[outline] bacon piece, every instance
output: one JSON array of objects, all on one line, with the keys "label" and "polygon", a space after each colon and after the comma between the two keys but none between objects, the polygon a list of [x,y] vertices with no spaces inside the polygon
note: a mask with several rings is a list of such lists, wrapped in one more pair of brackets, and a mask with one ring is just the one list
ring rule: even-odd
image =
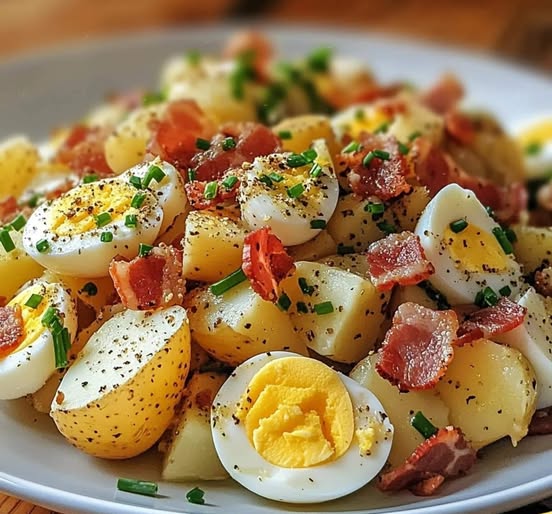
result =
[{"label": "bacon piece", "polygon": [[126,308],[134,310],[144,310],[173,305],[181,303],[185,292],[185,282],[182,276],[182,255],[180,251],[161,243],[159,247],[155,247],[147,256],[134,258],[131,262],[115,259],[110,263],[109,272],[121,301]]},{"label": "bacon piece", "polygon": [[458,79],[453,74],[444,74],[438,81],[438,82],[422,93],[421,99],[424,104],[438,114],[444,114],[455,106],[462,98],[464,94],[464,88]]},{"label": "bacon piece", "polygon": [[[208,150],[196,154],[191,160],[190,167],[194,168],[197,180],[208,181],[219,179],[231,168],[239,168],[245,162],[252,162],[256,157],[263,156],[276,152],[280,150],[280,142],[277,136],[266,126],[252,122],[225,124],[220,133],[214,136]],[[235,148],[227,150],[223,149],[223,141],[230,136],[235,140]]]},{"label": "bacon piece", "polygon": [[432,388],[444,374],[453,357],[453,344],[458,328],[458,318],[453,310],[436,311],[411,302],[407,302],[399,306],[393,318],[391,327],[387,332],[382,346],[379,351],[379,360],[376,366],[377,371],[381,376],[397,386],[401,391],[420,390]]},{"label": "bacon piece", "polygon": [[265,300],[275,302],[278,298],[278,285],[295,267],[292,257],[288,255],[280,240],[271,231],[269,227],[264,227],[247,234],[244,241],[242,269],[250,281],[253,289]]},{"label": "bacon piece", "polygon": [[152,137],[147,147],[147,151],[171,163],[182,172],[186,172],[190,165],[191,160],[197,151],[196,142],[198,138],[210,139],[216,130],[214,125],[193,100],[179,100],[170,103],[162,119],[152,123]]},{"label": "bacon piece", "polygon": [[528,428],[528,435],[545,435],[552,434],[552,406],[546,408],[537,410],[534,414]]},{"label": "bacon piece", "polygon": [[76,125],[72,129],[56,154],[55,160],[66,165],[72,170],[81,175],[88,173],[96,173],[103,177],[112,175],[112,171],[105,158],[104,144],[112,129],[108,127],[88,127],[84,125]]},{"label": "bacon piece", "polygon": [[480,309],[467,316],[458,329],[458,337],[455,344],[461,346],[470,342],[483,338],[489,338],[510,331],[522,324],[524,321],[527,310],[525,307],[521,306],[505,297],[502,297],[495,306]]},{"label": "bacon piece", "polygon": [[257,76],[261,80],[268,80],[270,70],[269,68],[271,60],[273,56],[273,49],[268,39],[259,32],[251,30],[246,31],[241,31],[233,35],[227,42],[223,52],[223,57],[230,59],[235,59],[246,54],[251,54],[251,64]]},{"label": "bacon piece", "polygon": [[18,205],[15,196],[9,196],[0,202],[0,224],[4,224],[10,222],[16,215],[18,211]]},{"label": "bacon piece", "polygon": [[[410,173],[410,168],[404,156],[400,153],[397,140],[392,136],[375,135],[364,133],[361,137],[362,150],[350,153],[343,153],[339,156],[349,170],[347,177],[350,186],[354,192],[363,198],[371,196],[376,196],[385,201],[410,191],[411,187],[406,180],[406,176]],[[374,156],[367,167],[363,164],[363,160],[369,152],[374,150],[381,150],[389,153],[389,159],[385,160]]]},{"label": "bacon piece", "polygon": [[552,296],[552,267],[549,266],[541,270],[536,271],[534,276],[535,288],[536,291],[543,296],[548,297]]},{"label": "bacon piece", "polygon": [[214,207],[227,201],[234,201],[236,197],[239,187],[239,181],[230,189],[228,189],[219,182],[217,189],[217,195],[212,199],[206,199],[204,193],[207,182],[194,180],[185,184],[185,190],[189,201],[192,208],[198,210],[208,209]]},{"label": "bacon piece", "polygon": [[24,324],[21,312],[21,309],[19,305],[12,306],[0,307],[0,358],[5,357],[15,350],[21,343],[24,337]]},{"label": "bacon piece", "polygon": [[459,428],[449,426],[441,429],[435,434],[421,443],[403,465],[381,475],[378,484],[378,488],[383,491],[398,491],[408,488],[415,494],[428,495],[433,494],[438,487],[443,483],[445,479],[464,474],[475,464],[477,458],[476,452],[469,444]]},{"label": "bacon piece", "polygon": [[8,301],[8,299],[4,296],[0,296],[0,308],[3,307],[5,307]]},{"label": "bacon piece", "polygon": [[445,115],[445,130],[448,135],[458,142],[467,146],[474,142],[476,134],[474,124],[469,116],[456,110],[450,110]]},{"label": "bacon piece", "polygon": [[371,244],[368,249],[367,254],[370,275],[374,284],[378,291],[384,291],[392,289],[394,285],[414,285],[428,278],[435,270],[432,264],[427,259],[419,237],[411,232],[406,231],[396,234],[392,234]]}]

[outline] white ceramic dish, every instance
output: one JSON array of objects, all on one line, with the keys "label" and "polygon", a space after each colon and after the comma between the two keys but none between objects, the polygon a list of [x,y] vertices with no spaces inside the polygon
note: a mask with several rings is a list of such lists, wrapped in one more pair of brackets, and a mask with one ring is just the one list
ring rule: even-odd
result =
[{"label": "white ceramic dish", "polygon": [[[115,491],[116,478],[120,476],[159,480],[159,461],[155,451],[129,462],[109,462],[93,459],[70,447],[56,431],[48,417],[36,415],[24,401],[0,403],[0,490],[60,511],[109,514],[182,513],[222,513],[251,514],[293,512],[329,512],[368,513],[393,512],[439,514],[500,512],[550,496],[552,492],[552,436],[525,439],[515,450],[505,441],[485,450],[481,460],[470,475],[446,484],[438,496],[426,499],[409,495],[384,495],[370,487],[339,501],[309,506],[296,506],[266,501],[230,482],[200,484],[206,492],[207,505],[198,506],[187,503],[184,493],[196,484],[160,484],[160,498],[148,498]],[[153,86],[162,60],[169,55],[191,48],[216,50],[235,27],[207,27],[125,37],[114,40],[88,43],[77,48],[19,58],[0,65],[0,138],[16,132],[24,132],[39,140],[56,124],[76,119],[107,92],[137,85]],[[457,51],[356,33],[298,28],[273,28],[265,29],[284,55],[294,57],[322,44],[333,46],[340,52],[363,58],[383,80],[406,78],[421,85],[429,84],[445,69],[459,74],[467,87],[469,104],[482,106],[498,114],[508,126],[514,126],[521,120],[552,110],[552,82],[545,78],[486,57],[465,54]]]}]

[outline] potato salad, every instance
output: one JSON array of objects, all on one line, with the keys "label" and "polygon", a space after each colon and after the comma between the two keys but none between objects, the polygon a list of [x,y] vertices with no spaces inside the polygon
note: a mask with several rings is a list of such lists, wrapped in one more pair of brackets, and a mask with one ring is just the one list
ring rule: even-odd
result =
[{"label": "potato salad", "polygon": [[[212,480],[232,480],[259,496],[279,502],[319,503],[349,495],[371,482],[388,495],[405,489],[416,495],[447,494],[448,482],[476,467],[480,449],[507,437],[515,447],[524,437],[552,433],[552,121],[540,120],[509,135],[489,112],[462,110],[463,87],[456,77],[445,74],[426,90],[404,83],[380,84],[366,65],[322,47],[295,61],[280,60],[262,34],[238,33],[217,56],[186,49],[163,64],[157,90],[132,89],[112,96],[75,123],[58,129],[40,143],[16,134],[0,145],[0,401],[26,397],[32,407],[50,418],[68,444],[98,459],[130,459],[156,447],[162,466],[161,480],[193,483],[187,501],[204,504]],[[156,496],[158,484],[125,477],[117,485],[124,491]]]}]

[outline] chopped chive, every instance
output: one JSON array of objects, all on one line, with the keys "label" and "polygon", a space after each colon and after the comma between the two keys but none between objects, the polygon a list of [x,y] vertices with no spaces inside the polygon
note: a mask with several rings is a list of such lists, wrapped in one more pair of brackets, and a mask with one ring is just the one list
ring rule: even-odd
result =
[{"label": "chopped chive", "polygon": [[375,129],[373,133],[376,134],[384,133],[387,132],[391,122],[387,121],[381,124]]},{"label": "chopped chive", "polygon": [[131,207],[138,209],[140,209],[146,197],[146,193],[140,192],[134,195],[131,201]]},{"label": "chopped chive", "polygon": [[218,182],[216,181],[211,181],[206,184],[204,189],[204,193],[203,194],[205,199],[210,200],[216,198],[218,191]]},{"label": "chopped chive", "polygon": [[34,208],[38,205],[38,202],[42,196],[41,194],[36,193],[29,199],[28,204],[29,207]]},{"label": "chopped chive", "polygon": [[142,98],[142,106],[146,107],[160,103],[166,100],[166,95],[161,91],[156,91],[152,92],[146,92]]},{"label": "chopped chive", "polygon": [[281,175],[275,172],[269,172],[267,176],[274,182],[278,183],[284,180],[284,177]]},{"label": "chopped chive", "polygon": [[424,415],[420,410],[411,418],[411,424],[423,437],[427,439],[433,436],[438,430]]},{"label": "chopped chive", "polygon": [[194,488],[187,492],[186,494],[186,498],[188,502],[195,504],[203,505],[205,502],[204,498],[204,494],[205,494],[203,490],[197,487],[194,487]]},{"label": "chopped chive", "polygon": [[48,251],[50,247],[50,246],[49,242],[45,239],[42,239],[36,243],[36,249],[37,249],[39,253],[44,253]]},{"label": "chopped chive", "polygon": [[459,219],[454,221],[449,224],[450,229],[455,233],[459,233],[466,229],[468,225],[467,221],[463,219]]},{"label": "chopped chive", "polygon": [[155,496],[158,491],[158,486],[156,483],[152,482],[138,480],[123,478],[119,478],[117,482],[117,489],[121,491],[126,492],[148,496]]},{"label": "chopped chive", "polygon": [[52,336],[54,349],[55,365],[56,369],[64,368],[68,365],[67,354],[67,350],[64,342],[64,338],[61,332],[53,333]]},{"label": "chopped chive", "polygon": [[351,153],[359,151],[361,147],[360,143],[355,141],[351,141],[350,143],[343,148],[341,152],[344,153]]},{"label": "chopped chive", "polygon": [[0,232],[0,243],[3,247],[6,252],[8,253],[14,250],[15,249],[15,245],[10,235],[8,230],[4,229],[3,228]]},{"label": "chopped chive", "polygon": [[298,284],[301,290],[304,294],[309,295],[309,296],[313,294],[315,288],[312,286],[308,285],[308,284],[305,278],[302,277],[298,279]]},{"label": "chopped chive", "polygon": [[[103,227],[112,221],[111,213],[107,212],[103,212],[95,216],[94,217],[96,225],[99,228]],[[132,201],[131,204],[133,206]]]},{"label": "chopped chive", "polygon": [[137,189],[142,189],[142,181],[140,177],[134,175],[130,177],[129,182],[132,185]]},{"label": "chopped chive", "polygon": [[506,285],[506,286],[503,287],[499,289],[499,292],[501,296],[506,297],[510,296],[512,292],[510,287]]},{"label": "chopped chive", "polygon": [[383,214],[385,210],[385,205],[382,203],[376,203],[370,202],[365,205],[364,210],[372,214]]},{"label": "chopped chive", "polygon": [[402,155],[407,155],[409,152],[409,147],[405,144],[401,142],[399,142],[398,145],[399,151],[401,154]]},{"label": "chopped chive", "polygon": [[189,168],[188,171],[188,181],[191,182],[195,180],[196,178],[196,170],[193,168]]},{"label": "chopped chive", "polygon": [[356,109],[356,110],[354,114],[355,120],[359,121],[363,121],[364,120],[366,116],[365,111],[361,108]]},{"label": "chopped chive", "polygon": [[302,155],[293,153],[293,154],[289,155],[286,160],[287,165],[292,168],[304,166],[308,163],[306,158]]},{"label": "chopped chive", "polygon": [[327,224],[325,220],[323,219],[316,219],[310,221],[310,228],[315,229],[323,229],[325,228]]},{"label": "chopped chive", "polygon": [[43,299],[43,295],[35,294],[33,293],[26,302],[25,306],[35,309],[39,306]]},{"label": "chopped chive", "polygon": [[277,302],[277,306],[283,311],[287,311],[291,305],[291,301],[287,294],[283,293],[278,299]]},{"label": "chopped chive", "polygon": [[87,293],[88,296],[94,296],[98,293],[98,289],[95,283],[92,282],[88,282],[83,286],[82,291]]},{"label": "chopped chive", "polygon": [[510,243],[514,243],[517,241],[517,237],[514,231],[510,228],[506,228],[505,227],[504,232],[507,238]]},{"label": "chopped chive", "polygon": [[196,148],[197,148],[204,151],[210,150],[209,149],[211,145],[210,141],[202,138],[197,138],[196,141]]},{"label": "chopped chive", "polygon": [[309,311],[307,306],[306,303],[299,301],[301,302],[297,302],[297,311],[301,313],[308,313]]},{"label": "chopped chive", "polygon": [[363,166],[368,167],[369,167],[373,159],[376,157],[374,152],[373,151],[369,151],[364,157],[362,162]]},{"label": "chopped chive", "polygon": [[492,232],[504,251],[507,255],[513,253],[513,247],[507,236],[504,231],[501,227],[496,227],[492,229]]},{"label": "chopped chive", "polygon": [[311,71],[316,72],[324,72],[328,71],[330,59],[332,54],[332,50],[327,47],[322,47],[315,50],[307,56],[306,61],[308,67]]},{"label": "chopped chive", "polygon": [[328,301],[317,304],[316,303],[313,307],[314,312],[318,315],[325,315],[333,312],[335,310],[331,301]]},{"label": "chopped chive", "polygon": [[497,295],[494,290],[490,287],[486,287],[481,291],[478,292],[474,301],[474,303],[480,307],[488,307],[493,306],[497,304],[499,299]]},{"label": "chopped chive", "polygon": [[316,178],[318,178],[322,172],[322,168],[318,163],[314,163],[309,173],[311,177]]},{"label": "chopped chive", "polygon": [[152,251],[153,247],[153,246],[144,243],[140,243],[139,246],[138,256],[141,257],[146,257]]},{"label": "chopped chive", "polygon": [[307,151],[302,152],[302,154],[309,163],[313,162],[316,157],[317,157],[317,153],[316,150],[312,149],[305,150]]},{"label": "chopped chive", "polygon": [[237,100],[243,100],[245,93],[245,83],[250,80],[254,79],[256,74],[253,65],[254,52],[250,51],[245,51],[240,54],[236,60],[236,66],[229,77],[232,96]]},{"label": "chopped chive", "polygon": [[450,305],[447,299],[441,292],[434,288],[430,282],[426,280],[419,283],[418,286],[419,287],[424,290],[424,291],[429,298],[437,303],[438,310],[445,310],[450,309]]},{"label": "chopped chive", "polygon": [[531,156],[535,156],[539,154],[542,150],[542,144],[538,142],[532,142],[527,145],[524,150],[526,155]]},{"label": "chopped chive", "polygon": [[[65,350],[65,360],[67,361],[66,357],[71,345],[70,335],[67,327],[64,327],[59,334],[61,338],[64,350]],[[67,363],[66,361],[65,365],[66,367]]]},{"label": "chopped chive", "polygon": [[278,137],[283,140],[288,140],[292,138],[292,132],[288,130],[282,130],[277,133]]},{"label": "chopped chive", "polygon": [[210,289],[213,294],[217,296],[221,295],[229,290],[247,279],[247,278],[242,269],[240,267],[239,269],[215,283],[211,285]]},{"label": "chopped chive", "polygon": [[228,137],[224,139],[222,143],[222,147],[224,151],[228,151],[235,148],[236,147],[236,143],[234,139],[232,137]]},{"label": "chopped chive", "polygon": [[271,178],[264,174],[263,174],[259,176],[259,181],[263,183],[270,188],[273,186],[273,182],[271,179]]},{"label": "chopped chive", "polygon": [[54,307],[50,306],[46,309],[46,310],[44,314],[41,319],[41,324],[44,326],[49,327],[54,319],[57,317],[57,312]]},{"label": "chopped chive", "polygon": [[228,190],[231,190],[238,181],[238,177],[232,175],[227,177],[220,183]]},{"label": "chopped chive", "polygon": [[201,53],[197,50],[191,50],[186,53],[186,54],[185,58],[189,64],[193,66],[197,66],[199,63],[201,59]]},{"label": "chopped chive", "polygon": [[340,244],[337,245],[337,254],[339,255],[343,255],[350,254],[354,253],[354,248],[355,247],[351,246],[344,245],[340,243]]},{"label": "chopped chive", "polygon": [[299,183],[287,189],[287,193],[290,198],[296,199],[300,197],[303,193],[305,189],[302,183]]},{"label": "chopped chive", "polygon": [[108,231],[104,232],[101,233],[100,240],[101,242],[108,243],[113,241],[113,233]]},{"label": "chopped chive", "polygon": [[130,228],[136,228],[137,226],[137,216],[133,214],[128,214],[130,215],[126,215],[125,220],[125,226],[129,227]]},{"label": "chopped chive", "polygon": [[83,183],[86,184],[92,183],[98,180],[99,178],[100,177],[96,174],[88,174],[83,177]]},{"label": "chopped chive", "polygon": [[397,231],[397,227],[396,226],[385,221],[380,222],[375,225],[383,232],[387,235],[398,232]]},{"label": "chopped chive", "polygon": [[408,141],[411,142],[413,141],[422,135],[423,134],[419,131],[413,131],[408,137]]},{"label": "chopped chive", "polygon": [[155,165],[151,165],[149,168],[147,173],[143,180],[143,187],[145,188],[149,187],[150,183],[154,180],[159,183],[164,179],[166,175],[163,170],[159,167]]}]

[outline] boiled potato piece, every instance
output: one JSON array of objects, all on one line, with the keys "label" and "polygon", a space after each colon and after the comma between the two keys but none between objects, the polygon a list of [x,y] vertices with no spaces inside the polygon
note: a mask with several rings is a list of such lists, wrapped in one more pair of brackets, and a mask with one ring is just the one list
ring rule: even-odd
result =
[{"label": "boiled potato piece", "polygon": [[109,459],[123,459],[138,455],[152,446],[167,428],[174,414],[174,409],[181,397],[190,362],[190,333],[185,308],[178,306],[156,311],[138,311],[126,310],[115,315],[94,333],[62,380],[50,413],[59,430],[74,446],[91,455]]},{"label": "boiled potato piece", "polygon": [[290,247],[287,250],[290,256],[295,260],[317,260],[335,253],[337,246],[337,244],[326,230],[323,230],[312,239],[302,244]]},{"label": "boiled potato piece", "polygon": [[211,404],[219,389],[228,377],[223,373],[206,372],[194,374],[188,383],[180,409],[177,413],[173,428],[159,450],[165,450],[162,472],[162,479],[171,481],[198,480],[221,480],[229,477],[219,459],[214,446],[211,432],[210,419]]},{"label": "boiled potato piece", "polygon": [[508,435],[514,446],[527,434],[528,425],[535,410],[536,402],[535,374],[526,358],[516,349],[487,340],[481,339],[462,347],[456,348],[454,358],[445,375],[438,384],[437,389],[443,400],[449,407],[451,424],[460,427],[474,447],[480,448]]},{"label": "boiled potato piece", "polygon": [[369,269],[368,262],[365,255],[359,254],[347,254],[345,255],[332,255],[318,260],[318,262],[356,274],[364,278],[369,278]]},{"label": "boiled potato piece", "polygon": [[181,240],[184,236],[186,219],[188,215],[189,207],[187,204],[185,212],[178,215],[167,229],[167,230],[158,236],[155,242],[156,247],[159,243],[163,243],[169,245],[176,241]]},{"label": "boiled potato piece", "polygon": [[0,247],[0,295],[9,300],[23,284],[32,279],[41,276],[45,269],[35,261],[25,252],[22,242],[22,233],[12,230],[10,236],[16,248],[8,253],[1,244]]},{"label": "boiled potato piece", "polygon": [[339,150],[331,125],[330,120],[327,116],[312,114],[305,114],[284,119],[272,128],[274,133],[278,135],[284,132],[289,132],[291,137],[287,138],[282,138],[282,146],[284,151],[288,151],[300,153],[309,148],[314,140],[319,139],[324,139],[332,155],[336,155]]},{"label": "boiled potato piece", "polygon": [[193,211],[187,217],[185,227],[185,233],[183,241],[183,276],[188,279],[209,282],[214,282],[230,274],[240,267],[242,263],[243,244],[246,231],[240,222],[228,217],[224,217],[210,211]]},{"label": "boiled potato piece", "polygon": [[382,404],[394,427],[393,443],[389,459],[390,463],[394,466],[400,465],[412,454],[415,449],[425,438],[411,425],[411,419],[419,410],[437,427],[446,427],[449,423],[449,409],[435,390],[421,391],[400,392],[397,387],[381,377],[375,369],[378,358],[378,354],[371,354],[357,364],[350,374],[352,378],[375,394]]},{"label": "boiled potato piece", "polygon": [[524,266],[524,272],[530,272],[534,271],[544,263],[552,264],[552,227],[535,227],[518,225],[512,227],[517,237],[517,241],[514,244],[514,251],[517,261]]},{"label": "boiled potato piece", "polygon": [[0,143],[0,175],[2,179],[0,182],[0,200],[10,196],[19,197],[26,188],[37,172],[37,165],[39,158],[38,151],[34,145],[25,137],[21,136],[15,136]]},{"label": "boiled potato piece", "polygon": [[[316,262],[298,261],[296,265],[295,273],[281,282],[280,288],[291,299],[290,316],[298,336],[302,339],[305,345],[319,354],[338,362],[351,363],[356,362],[367,355],[374,347],[379,331],[379,327],[385,316],[386,307],[389,299],[389,293],[378,293],[371,281],[356,274]],[[305,279],[307,286],[313,287],[311,295],[304,293],[299,284],[299,279]],[[319,314],[315,311],[321,308],[319,304],[326,304],[331,312]]]},{"label": "boiled potato piece", "polygon": [[189,313],[192,338],[209,353],[216,358],[231,365],[238,365],[253,356],[267,351],[284,350],[307,355],[306,347],[294,332],[293,327],[286,313],[282,311],[274,304],[264,300],[252,290],[248,282],[243,282],[221,295],[216,297],[208,287],[194,290],[185,301]]},{"label": "boiled potato piece", "polygon": [[430,201],[429,191],[424,187],[414,187],[410,192],[401,196],[390,204],[389,210],[389,214],[392,218],[392,223],[402,230],[406,230],[413,231],[415,228],[422,212]]}]

